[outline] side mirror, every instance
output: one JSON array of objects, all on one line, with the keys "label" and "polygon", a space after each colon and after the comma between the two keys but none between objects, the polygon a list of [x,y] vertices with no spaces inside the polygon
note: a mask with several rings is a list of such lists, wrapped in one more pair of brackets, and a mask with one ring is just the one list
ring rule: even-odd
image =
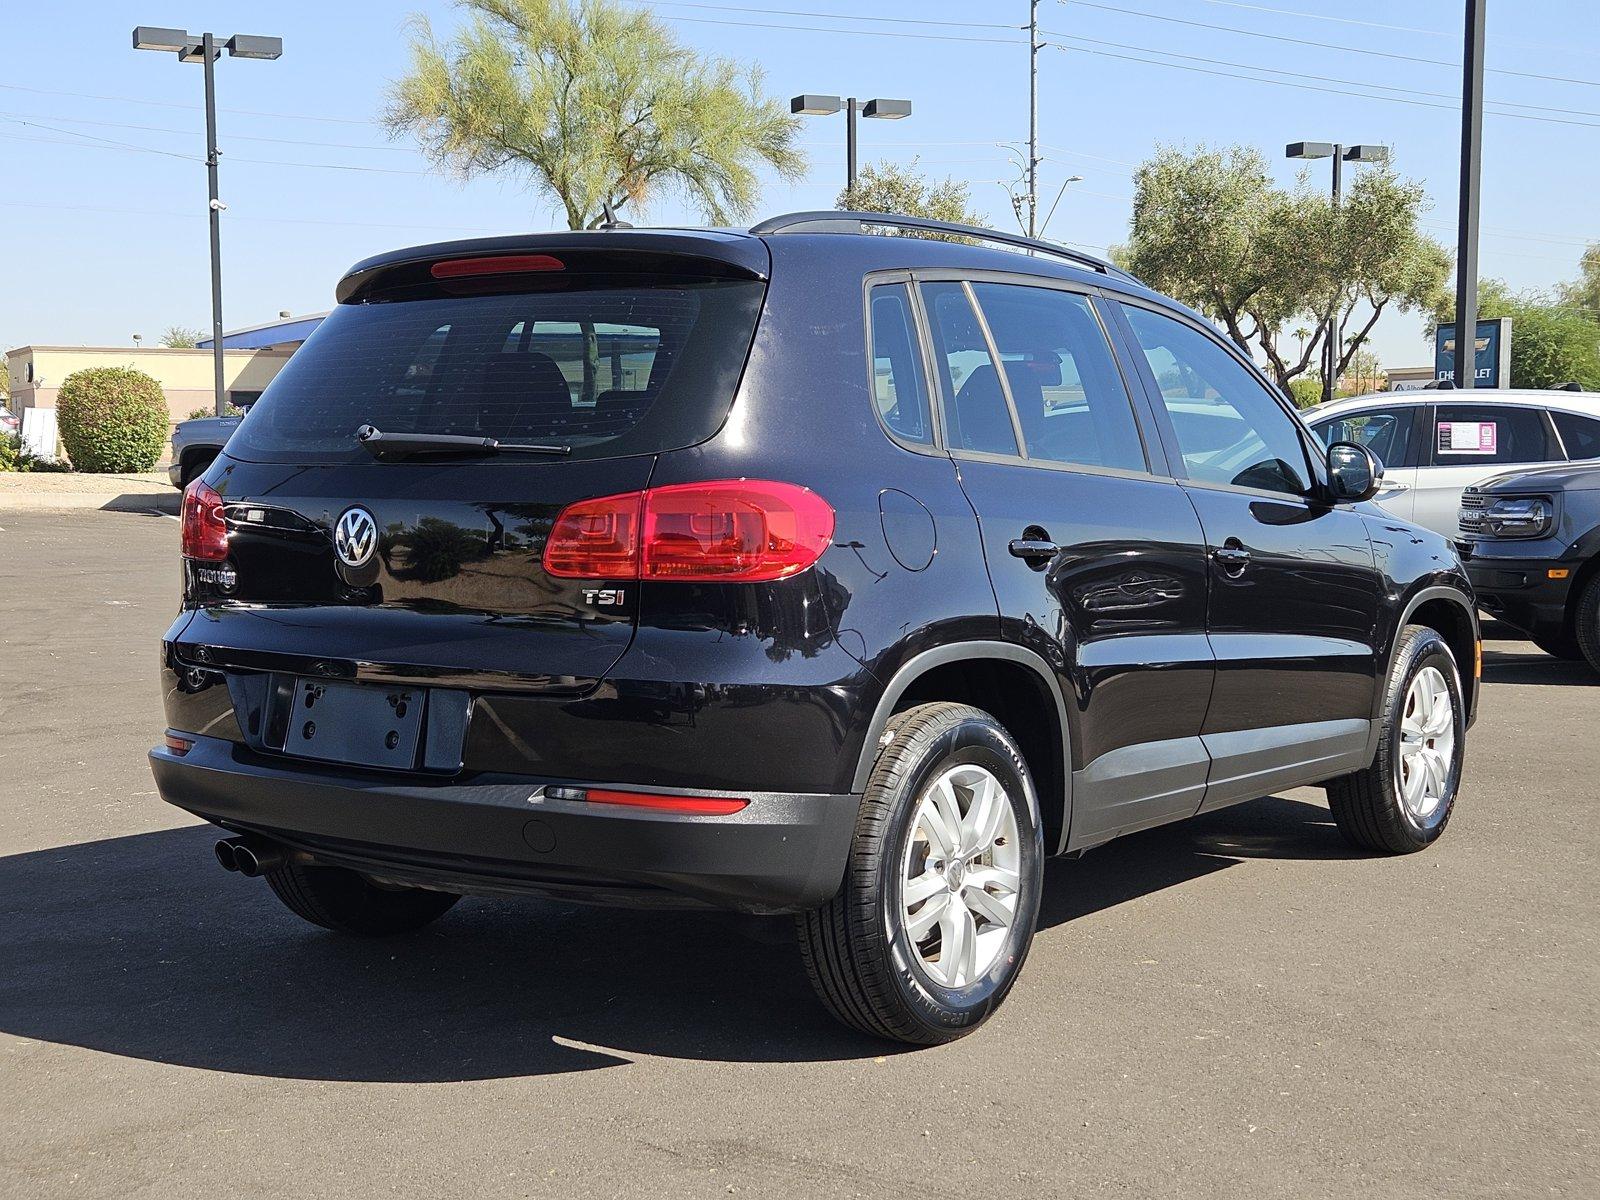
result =
[{"label": "side mirror", "polygon": [[1336,501],[1356,502],[1371,498],[1377,491],[1383,475],[1383,464],[1367,447],[1351,442],[1335,442],[1328,447],[1327,456],[1330,492]]}]

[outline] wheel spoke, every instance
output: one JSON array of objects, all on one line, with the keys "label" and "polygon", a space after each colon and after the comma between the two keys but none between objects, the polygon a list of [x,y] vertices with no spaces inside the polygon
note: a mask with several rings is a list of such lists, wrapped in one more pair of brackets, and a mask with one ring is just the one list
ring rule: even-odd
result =
[{"label": "wheel spoke", "polygon": [[946,918],[940,921],[943,940],[940,962],[945,966],[944,981],[951,986],[961,986],[971,982],[976,964],[976,925],[972,914],[963,903],[953,899],[946,911]]},{"label": "wheel spoke", "polygon": [[1000,897],[995,896],[969,881],[962,889],[962,899],[970,910],[977,915],[984,917],[992,926],[1007,927],[1012,923],[1013,915],[1011,910]]},{"label": "wheel spoke", "polygon": [[908,908],[937,894],[948,887],[942,874],[932,871],[927,871],[921,875],[906,882],[904,889],[904,903]]},{"label": "wheel spoke", "polygon": [[941,829],[948,841],[947,856],[955,854],[960,846],[962,821],[960,806],[949,775],[937,783],[930,798],[933,802],[931,806],[941,824]]},{"label": "wheel spoke", "polygon": [[1013,894],[1019,890],[1020,878],[1018,873],[1006,868],[992,865],[975,868],[969,871],[966,877],[966,885],[981,888],[995,888]]},{"label": "wheel spoke", "polygon": [[962,844],[965,851],[970,854],[986,849],[994,840],[1000,824],[1005,797],[996,780],[986,773],[975,790],[972,802],[962,822]]},{"label": "wheel spoke", "polygon": [[1441,691],[1437,693],[1424,730],[1431,737],[1440,737],[1450,731],[1453,724],[1453,710],[1448,692]]},{"label": "wheel spoke", "polygon": [[938,923],[943,924],[951,904],[951,894],[947,891],[942,891],[929,898],[917,912],[908,916],[906,922],[907,932],[913,942],[919,941]]},{"label": "wheel spoke", "polygon": [[918,828],[924,833],[937,856],[943,858],[950,858],[956,854],[957,844],[957,827],[948,822],[931,796],[929,802],[925,802],[919,813]]}]

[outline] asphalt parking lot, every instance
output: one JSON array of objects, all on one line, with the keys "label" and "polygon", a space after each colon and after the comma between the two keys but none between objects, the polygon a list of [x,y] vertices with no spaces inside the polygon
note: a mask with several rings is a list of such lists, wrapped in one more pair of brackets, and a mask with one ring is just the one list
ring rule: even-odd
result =
[{"label": "asphalt parking lot", "polygon": [[1023,981],[991,1025],[949,1048],[904,1052],[841,1030],[814,1004],[784,924],[717,915],[640,914],[530,902],[467,900],[423,933],[387,943],[347,942],[298,922],[261,885],[218,870],[207,830],[157,799],[144,756],[163,728],[155,682],[157,643],[175,608],[178,526],[159,515],[0,513],[0,1196],[923,1196],[1468,1197],[1600,1195],[1599,687],[1586,670],[1507,639],[1487,642],[1481,719],[1469,738],[1466,783],[1451,829],[1430,852],[1400,860],[1358,857],[1344,849],[1318,791],[1299,790],[1121,841],[1049,871],[1039,935]]}]

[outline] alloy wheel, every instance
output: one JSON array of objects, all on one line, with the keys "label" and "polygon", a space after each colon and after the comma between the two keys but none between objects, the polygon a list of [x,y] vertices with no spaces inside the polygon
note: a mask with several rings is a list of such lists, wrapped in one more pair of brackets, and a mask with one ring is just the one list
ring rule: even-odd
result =
[{"label": "alloy wheel", "polygon": [[936,982],[950,988],[965,987],[986,975],[1004,951],[1015,921],[1020,883],[1021,855],[1016,817],[1007,790],[993,774],[981,766],[966,764],[947,769],[927,790],[916,809],[902,864],[900,917],[921,967]]},{"label": "alloy wheel", "polygon": [[1417,673],[1408,688],[1400,725],[1400,739],[1396,761],[1396,785],[1404,811],[1416,825],[1427,828],[1447,804],[1456,737],[1453,699],[1444,676],[1436,667],[1427,666]]}]

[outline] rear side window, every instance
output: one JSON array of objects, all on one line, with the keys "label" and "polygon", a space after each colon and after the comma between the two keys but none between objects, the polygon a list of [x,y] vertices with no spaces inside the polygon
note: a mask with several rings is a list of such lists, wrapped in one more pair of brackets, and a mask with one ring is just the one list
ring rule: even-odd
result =
[{"label": "rear side window", "polygon": [[1397,468],[1416,464],[1411,445],[1415,411],[1411,408],[1375,409],[1333,418],[1312,427],[1325,446],[1338,442],[1349,442],[1368,447],[1385,465]]},{"label": "rear side window", "polygon": [[1009,284],[975,283],[974,292],[999,353],[1029,458],[1061,463],[1142,471],[1147,467],[1130,402],[1098,320],[1087,297],[1052,289]]},{"label": "rear side window", "polygon": [[1563,456],[1550,436],[1540,410],[1510,405],[1439,404],[1435,410],[1434,437],[1434,464],[1441,466],[1476,466],[1482,464],[1508,464],[1559,461]]},{"label": "rear side window", "polygon": [[1600,458],[1600,421],[1573,413],[1552,410],[1550,414],[1565,446],[1567,457],[1574,459]]},{"label": "rear side window", "polygon": [[924,304],[927,309],[944,396],[946,434],[950,448],[1015,456],[1019,450],[999,374],[963,285],[951,281],[923,285]]},{"label": "rear side window", "polygon": [[570,446],[574,458],[650,453],[690,445],[714,434],[730,408],[761,304],[763,284],[745,281],[665,281],[655,278],[629,284],[607,277],[563,279],[545,291],[452,296],[339,305],[298,351],[251,409],[230,445],[235,457],[276,461],[339,461],[358,453],[354,430],[366,423],[396,433],[444,433]]},{"label": "rear side window", "polygon": [[930,410],[908,287],[904,284],[874,286],[870,292],[871,356],[873,397],[880,418],[895,435],[905,440],[923,444],[932,443]]}]

